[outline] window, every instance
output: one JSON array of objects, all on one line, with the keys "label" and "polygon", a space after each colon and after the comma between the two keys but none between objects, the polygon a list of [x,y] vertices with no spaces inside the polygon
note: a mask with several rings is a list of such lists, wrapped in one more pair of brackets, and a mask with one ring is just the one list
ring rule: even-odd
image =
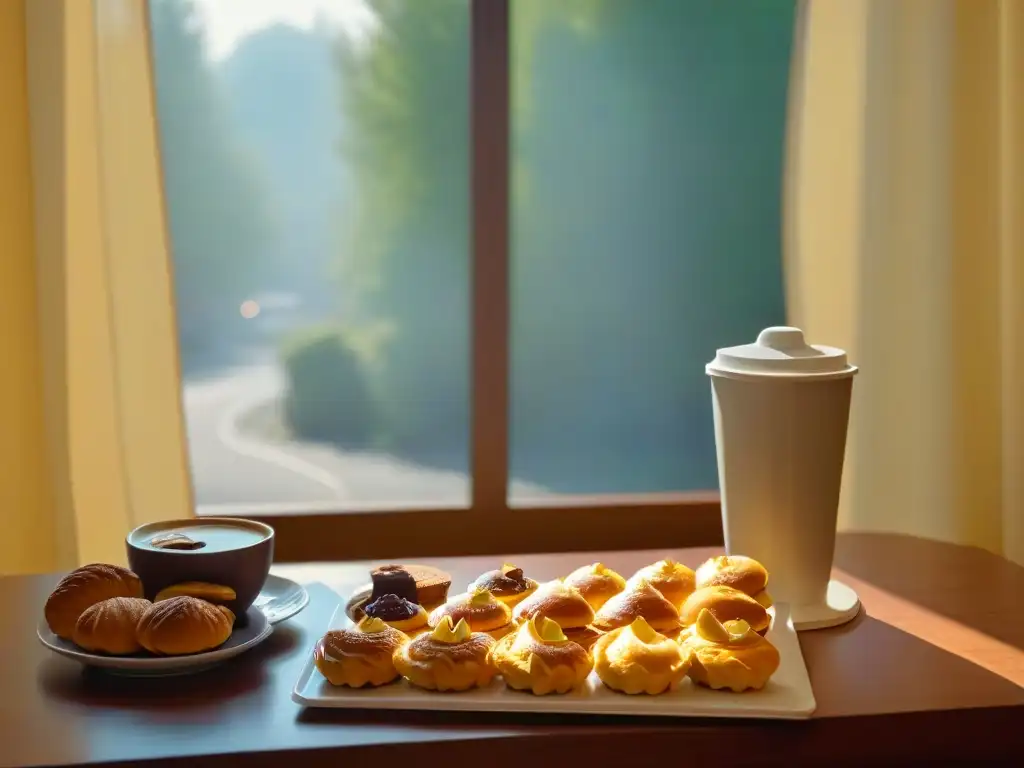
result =
[{"label": "window", "polygon": [[149,0],[151,47],[193,488],[200,514],[264,515],[276,526],[282,559],[634,546],[714,541],[720,534],[709,388],[702,368],[716,350],[784,320],[780,250],[783,143],[795,0],[290,0]]}]

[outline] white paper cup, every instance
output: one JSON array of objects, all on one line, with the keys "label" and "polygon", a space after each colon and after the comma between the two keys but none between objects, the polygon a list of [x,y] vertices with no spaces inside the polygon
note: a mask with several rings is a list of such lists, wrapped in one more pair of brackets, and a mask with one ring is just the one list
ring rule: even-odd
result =
[{"label": "white paper cup", "polygon": [[789,603],[797,630],[834,626],[849,620],[860,610],[856,595],[846,586],[830,580],[853,378],[857,371],[841,349],[807,345],[800,329],[779,327],[763,330],[755,344],[719,350],[715,360],[705,368],[711,379],[716,445],[726,552],[751,556],[764,564],[770,575],[768,591],[775,601]]}]

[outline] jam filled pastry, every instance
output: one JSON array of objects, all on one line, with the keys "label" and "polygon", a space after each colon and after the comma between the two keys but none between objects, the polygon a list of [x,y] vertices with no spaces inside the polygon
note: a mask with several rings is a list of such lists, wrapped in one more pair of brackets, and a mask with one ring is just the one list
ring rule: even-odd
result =
[{"label": "jam filled pastry", "polygon": [[678,609],[695,588],[695,574],[689,567],[674,561],[666,559],[657,562],[640,569],[630,578],[630,582],[634,583],[641,580],[647,581]]},{"label": "jam filled pastry", "polygon": [[626,585],[626,581],[620,574],[600,563],[595,563],[578,568],[568,575],[563,581],[566,585],[574,587],[579,591],[595,611],[599,610],[610,598],[623,591]]},{"label": "jam filled pastry", "polygon": [[489,684],[497,673],[489,657],[495,642],[490,635],[480,632],[472,632],[464,617],[455,625],[447,614],[430,633],[423,634],[396,650],[393,657],[395,666],[399,673],[412,684],[428,690],[447,691],[463,691]]},{"label": "jam filled pastry", "polygon": [[406,599],[393,594],[386,594],[364,606],[363,611],[365,617],[376,618],[381,620],[391,627],[400,631],[411,637],[427,629],[428,617],[423,607]]},{"label": "jam filled pastry", "polygon": [[680,613],[681,620],[686,627],[695,623],[701,611],[705,609],[711,612],[718,621],[745,620],[757,633],[764,634],[770,626],[771,618],[766,608],[752,597],[741,591],[726,586],[712,586],[698,589],[685,602]]},{"label": "jam filled pastry", "polygon": [[772,606],[772,601],[766,590],[769,576],[767,571],[761,563],[749,557],[738,555],[727,555],[712,558],[704,562],[696,571],[696,588],[711,586],[724,586],[736,589],[752,597],[764,607],[768,608]]},{"label": "jam filled pastry", "polygon": [[517,690],[527,690],[536,695],[555,693],[565,693],[582,684],[588,676],[592,667],[592,661],[587,651],[580,645],[568,639],[557,622],[545,617],[538,619],[534,616],[520,626],[516,632],[503,638],[491,652],[491,661],[508,686]]},{"label": "jam filled pastry", "polygon": [[500,569],[489,571],[482,574],[470,585],[468,591],[472,592],[476,589],[485,589],[491,592],[495,598],[512,608],[539,588],[538,582],[525,576],[522,569],[514,565],[504,564]]},{"label": "jam filled pastry", "polygon": [[371,572],[372,590],[369,600],[371,602],[387,594],[394,594],[416,604],[423,606],[425,610],[429,611],[445,602],[451,583],[451,575],[431,566],[411,564],[389,564],[376,567]]},{"label": "jam filled pastry", "polygon": [[705,609],[700,612],[695,623],[680,641],[681,646],[692,653],[692,661],[688,674],[694,682],[715,689],[728,689],[735,692],[762,689],[780,665],[779,651],[766,639],[753,630],[746,621],[736,620],[719,622],[709,610]]},{"label": "jam filled pastry", "polygon": [[317,668],[332,685],[358,688],[366,686],[382,686],[400,677],[393,661],[394,652],[409,641],[407,636],[378,618],[365,617],[353,628],[328,631],[314,647],[314,662]]},{"label": "jam filled pastry", "polygon": [[657,632],[642,618],[638,618],[631,624],[608,632],[595,643],[593,651],[595,670],[599,678],[608,688],[628,694],[638,694],[643,693],[655,695],[676,689],[685,677],[690,665],[689,651],[683,648],[675,641]]},{"label": "jam filled pastry", "polygon": [[472,632],[487,632],[493,639],[498,639],[510,633],[515,628],[511,622],[512,610],[504,603],[496,599],[487,589],[477,588],[470,592],[456,595],[430,613],[428,623],[431,628],[438,627],[447,616],[454,626],[464,619]]},{"label": "jam filled pastry", "polygon": [[588,649],[601,634],[591,625],[594,619],[594,611],[579,590],[560,581],[552,581],[541,585],[536,592],[516,606],[513,616],[514,621],[521,624],[532,618],[549,618],[557,622],[567,637]]}]

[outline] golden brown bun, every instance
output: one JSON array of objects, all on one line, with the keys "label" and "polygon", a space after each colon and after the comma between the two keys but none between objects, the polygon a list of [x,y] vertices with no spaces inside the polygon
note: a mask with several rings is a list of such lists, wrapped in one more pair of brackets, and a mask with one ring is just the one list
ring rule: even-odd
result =
[{"label": "golden brown bun", "polygon": [[504,603],[498,600],[487,590],[480,589],[473,592],[464,593],[454,596],[430,613],[427,624],[432,628],[437,627],[446,616],[452,619],[453,624],[458,624],[460,619],[465,619],[473,632],[497,632],[501,637],[513,629],[511,623],[512,610]]},{"label": "golden brown bun", "polygon": [[695,574],[690,568],[673,560],[665,559],[649,565],[637,571],[630,579],[626,587],[627,591],[630,585],[642,580],[648,582],[666,598],[678,610],[685,600],[695,590]]},{"label": "golden brown bun", "polygon": [[614,690],[629,694],[647,693],[653,695],[676,689],[685,677],[690,664],[689,652],[681,647],[677,642],[655,631],[642,618],[638,618],[634,623],[611,631],[599,639],[593,648],[594,668],[598,676],[605,685]]},{"label": "golden brown bun", "polygon": [[608,631],[631,624],[638,618],[643,617],[652,628],[662,634],[675,634],[681,626],[679,613],[673,604],[648,582],[644,580],[635,582],[631,581],[626,590],[614,596],[598,611],[594,621],[594,628],[604,631]]},{"label": "golden brown bun", "polygon": [[545,695],[551,693],[565,693],[584,682],[592,669],[592,660],[584,648],[566,637],[556,623],[549,619],[543,618],[539,629],[534,619],[523,623],[517,631],[498,642],[491,652],[491,661],[508,686],[517,690],[527,690],[537,695]]},{"label": "golden brown bun", "polygon": [[577,589],[558,581],[542,584],[537,591],[516,606],[512,617],[519,624],[533,617],[547,617],[557,622],[563,630],[586,627],[594,621],[594,612],[590,605]]},{"label": "golden brown bun", "polygon": [[600,563],[594,563],[577,569],[568,575],[563,581],[568,586],[576,587],[595,611],[599,610],[610,598],[624,590],[626,581],[621,575]]},{"label": "golden brown bun", "polygon": [[745,621],[718,622],[707,609],[701,611],[696,622],[680,640],[680,645],[692,654],[692,662],[689,671],[690,678],[699,684],[716,689],[728,689],[738,693],[750,689],[757,690],[762,689],[780,665],[780,654],[771,642],[757,634]]},{"label": "golden brown bun", "polygon": [[317,668],[332,685],[357,688],[367,686],[381,686],[400,677],[393,663],[393,653],[408,641],[408,636],[379,620],[367,619],[354,628],[328,631],[314,647],[314,662]]},{"label": "golden brown bun", "polygon": [[231,635],[235,617],[229,609],[189,596],[180,596],[152,604],[142,616],[136,630],[140,645],[155,655],[184,655],[211,650],[223,644]]},{"label": "golden brown bun", "polygon": [[[488,684],[497,673],[490,661],[490,652],[496,642],[490,635],[478,632],[469,632],[467,622],[463,619],[456,631],[460,639],[456,642],[445,642],[437,639],[438,629],[418,637],[396,650],[393,656],[394,665],[401,675],[414,685],[428,690],[451,691],[461,691]],[[441,630],[448,629],[450,636],[453,628],[450,618],[446,617],[440,626]]]},{"label": "golden brown bun", "polygon": [[90,606],[112,597],[124,597],[143,598],[143,589],[139,577],[132,572],[119,566],[104,564],[89,564],[73,571],[61,579],[47,600],[44,609],[44,616],[49,628],[59,637],[71,641],[78,618]]},{"label": "golden brown bun", "polygon": [[761,563],[749,557],[738,555],[726,555],[708,559],[696,571],[696,588],[711,586],[725,586],[734,588],[754,598],[766,588],[768,581],[768,572]]},{"label": "golden brown bun", "polygon": [[189,596],[204,600],[208,602],[222,604],[236,600],[236,593],[231,587],[203,582],[184,582],[167,587],[159,592],[155,597],[154,602],[158,602],[178,596]]},{"label": "golden brown bun", "polygon": [[115,655],[126,655],[134,653],[142,649],[137,638],[136,627],[142,616],[152,603],[142,598],[114,597],[97,603],[86,609],[78,619],[71,639],[75,644],[87,651]]},{"label": "golden brown bun", "polygon": [[539,586],[538,582],[525,576],[522,569],[510,564],[504,564],[502,568],[486,572],[478,577],[469,587],[468,591],[472,592],[476,589],[485,589],[491,592],[495,598],[512,608],[535,591]]},{"label": "golden brown bun", "polygon": [[749,595],[729,587],[713,586],[697,590],[684,603],[681,613],[681,619],[684,625],[689,626],[695,622],[702,609],[707,608],[718,621],[741,620],[746,621],[756,632],[764,633],[770,625],[770,616],[765,608]]}]

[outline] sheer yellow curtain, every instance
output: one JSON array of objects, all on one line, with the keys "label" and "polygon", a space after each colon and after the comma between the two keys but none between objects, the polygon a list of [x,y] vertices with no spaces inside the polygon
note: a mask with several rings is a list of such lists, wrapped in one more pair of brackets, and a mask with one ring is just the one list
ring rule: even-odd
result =
[{"label": "sheer yellow curtain", "polygon": [[125,533],[144,521],[189,516],[192,508],[185,461],[173,316],[145,23],[145,3],[125,0],[28,0],[4,3],[0,25],[0,43],[11,64],[0,69],[0,97],[6,107],[0,141],[6,168],[16,169],[0,183],[0,192],[15,201],[0,214],[10,220],[13,244],[0,264],[1,292],[21,291],[11,309],[22,337],[4,340],[10,375],[4,383],[2,408],[14,414],[15,433],[3,435],[4,466],[15,489],[0,509],[0,573],[58,570],[91,561],[123,562]]},{"label": "sheer yellow curtain", "polygon": [[1024,142],[1024,4],[1018,0],[846,0],[802,5],[802,41],[793,79],[787,188],[786,273],[791,320],[819,341],[847,347],[863,371],[856,384],[840,523],[845,528],[890,530],[977,545],[1024,563]]},{"label": "sheer yellow curtain", "polygon": [[[0,537],[0,573],[23,571],[39,559],[50,560],[54,501],[50,487],[44,428],[34,254],[35,246],[32,215],[32,184],[26,75],[25,10],[22,3],[0,3],[0,116],[0,224],[3,240],[0,252],[0,355],[2,362],[0,381],[0,517],[4,533]],[[48,543],[38,552],[24,549],[23,541],[35,539],[37,535]]]}]

